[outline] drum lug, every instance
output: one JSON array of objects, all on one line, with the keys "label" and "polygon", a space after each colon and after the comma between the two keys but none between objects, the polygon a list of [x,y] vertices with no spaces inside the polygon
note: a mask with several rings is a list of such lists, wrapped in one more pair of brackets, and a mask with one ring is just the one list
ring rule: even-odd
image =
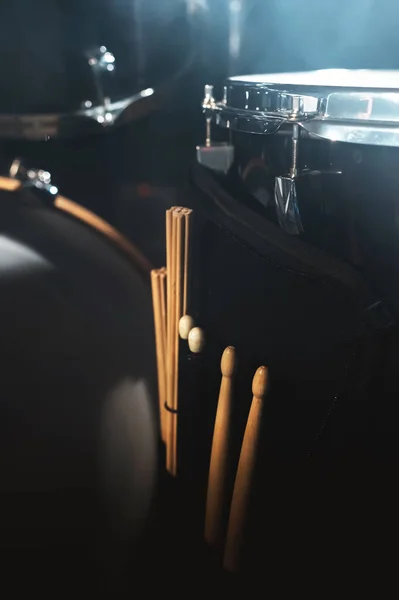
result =
[{"label": "drum lug", "polygon": [[297,175],[297,159],[299,136],[299,126],[294,123],[292,138],[292,165],[288,176],[278,176],[275,180],[274,194],[277,216],[280,225],[283,230],[292,235],[299,235],[304,231],[299,210],[297,199],[296,183],[295,179]]},{"label": "drum lug", "polygon": [[11,178],[21,181],[23,186],[37,189],[44,192],[50,196],[56,196],[58,193],[58,188],[51,183],[51,175],[48,171],[40,169],[28,169],[23,166],[20,159],[16,158],[11,165],[9,172]]},{"label": "drum lug", "polygon": [[234,161],[234,146],[229,143],[216,143],[212,141],[211,132],[211,124],[213,111],[216,104],[213,94],[213,85],[205,85],[205,97],[202,106],[205,115],[206,127],[206,135],[205,146],[196,146],[197,161],[202,165],[212,170],[219,172],[227,173]]}]

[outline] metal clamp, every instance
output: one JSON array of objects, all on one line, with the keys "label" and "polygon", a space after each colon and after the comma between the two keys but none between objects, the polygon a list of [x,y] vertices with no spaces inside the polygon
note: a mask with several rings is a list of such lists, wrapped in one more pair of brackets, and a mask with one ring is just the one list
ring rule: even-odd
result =
[{"label": "metal clamp", "polygon": [[48,171],[40,169],[26,169],[22,164],[20,159],[16,158],[12,163],[9,172],[10,177],[14,179],[18,179],[24,187],[31,187],[47,193],[51,196],[56,196],[58,193],[58,188],[51,183],[51,175]]},{"label": "metal clamp", "polygon": [[205,97],[202,106],[205,115],[206,129],[206,133],[205,146],[196,146],[197,160],[201,165],[218,172],[227,173],[234,161],[234,148],[232,144],[228,143],[217,143],[212,141],[211,130],[212,115],[216,105],[213,93],[213,85],[205,85]]}]

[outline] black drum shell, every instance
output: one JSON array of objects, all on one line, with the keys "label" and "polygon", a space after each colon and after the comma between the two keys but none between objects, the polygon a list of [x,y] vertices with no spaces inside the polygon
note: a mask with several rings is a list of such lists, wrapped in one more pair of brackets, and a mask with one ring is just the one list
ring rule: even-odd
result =
[{"label": "black drum shell", "polygon": [[[242,554],[242,580],[264,584],[264,568],[267,563],[273,585],[281,581],[288,566],[297,574],[311,564],[322,572],[340,540],[348,540],[348,546],[342,553],[349,560],[350,551],[371,552],[376,539],[374,529],[363,547],[356,536],[376,497],[367,497],[368,486],[379,485],[387,491],[398,454],[397,440],[398,415],[395,391],[398,387],[398,379],[392,366],[393,357],[397,356],[398,331],[382,297],[363,276],[345,262],[297,238],[290,236],[246,203],[246,194],[237,186],[227,192],[226,178],[195,164],[191,174],[191,192],[187,197],[196,217],[192,269],[191,311],[196,322],[205,331],[206,347],[195,361],[187,355],[185,366],[197,383],[187,383],[190,401],[179,419],[184,432],[183,416],[191,424],[190,435],[183,440],[202,477],[201,484],[206,489],[214,422],[221,378],[220,361],[223,350],[231,344],[236,348],[236,373],[234,378],[228,489],[232,492],[242,442],[252,398],[252,378],[260,364],[269,367],[269,386],[264,402],[260,441],[252,483]],[[187,465],[186,476],[193,472],[193,465]],[[229,505],[223,515],[227,526]]]},{"label": "black drum shell", "polygon": [[[397,194],[399,179],[396,167],[399,157],[399,149],[394,148],[335,142],[313,137],[303,132],[299,142],[298,161],[297,193],[298,205],[304,231],[299,237],[306,242],[343,260],[357,269],[382,293],[393,311],[399,313],[399,291],[395,274],[399,247],[397,241],[398,205]],[[289,174],[292,160],[292,130],[288,125],[275,135],[257,135],[232,131],[231,136],[235,154],[235,161],[225,179],[224,185],[250,207],[271,222],[278,224],[273,194],[275,177]]]},{"label": "black drum shell", "polygon": [[0,445],[1,547],[10,560],[16,556],[16,564],[34,564],[32,553],[60,573],[67,568],[69,580],[76,582],[83,573],[89,580],[100,563],[105,573],[124,561],[127,547],[137,544],[150,506],[156,474],[156,379],[149,275],[133,264],[103,236],[86,225],[56,209],[44,207],[25,192],[2,192],[0,205],[2,228],[1,239],[0,315],[2,332],[1,357],[2,367]]}]

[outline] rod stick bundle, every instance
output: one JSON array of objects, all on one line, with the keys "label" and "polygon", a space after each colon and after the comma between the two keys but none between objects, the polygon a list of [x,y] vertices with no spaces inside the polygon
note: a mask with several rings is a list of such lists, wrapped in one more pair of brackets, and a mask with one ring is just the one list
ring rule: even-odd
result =
[{"label": "rod stick bundle", "polygon": [[183,305],[182,314],[185,315],[187,314],[188,288],[188,266],[189,256],[190,234],[190,226],[191,210],[185,209],[185,233],[184,256],[184,280],[183,285],[184,289],[183,294]]},{"label": "rod stick bundle", "polygon": [[231,433],[232,394],[233,378],[235,367],[235,348],[231,346],[225,349],[221,361],[221,370],[222,376],[214,429],[209,472],[205,524],[205,539],[207,543],[213,546],[220,541],[222,533],[223,511],[227,501],[227,484],[229,453]]},{"label": "rod stick bundle", "polygon": [[167,265],[167,338],[166,342],[167,354],[166,383],[166,400],[168,409],[167,428],[167,447],[166,466],[168,471],[173,475],[177,475],[177,427],[178,391],[179,338],[178,334],[179,322],[184,309],[187,305],[189,236],[191,210],[180,207],[174,207],[166,212],[166,243]]},{"label": "rod stick bundle", "polygon": [[224,557],[224,566],[229,572],[237,569],[245,526],[246,516],[248,512],[250,495],[254,477],[255,465],[260,439],[261,418],[262,414],[264,397],[266,392],[268,372],[266,367],[262,366],[258,368],[253,379],[252,389],[253,397],[243,440],[235,482],[231,505]]},{"label": "rod stick bundle", "polygon": [[[161,295],[160,299],[161,305],[162,336],[162,350],[164,359],[165,381],[165,395],[166,393],[166,354],[167,332],[167,324],[166,301],[166,287],[167,275],[166,268],[163,268],[160,277],[160,287]],[[164,400],[166,400],[166,394]]]},{"label": "rod stick bundle", "polygon": [[157,364],[158,382],[159,408],[161,437],[164,442],[166,441],[166,417],[164,405],[166,398],[166,359],[164,339],[164,326],[162,302],[162,288],[165,277],[165,268],[161,269],[155,269],[151,271],[151,280],[154,320]]}]

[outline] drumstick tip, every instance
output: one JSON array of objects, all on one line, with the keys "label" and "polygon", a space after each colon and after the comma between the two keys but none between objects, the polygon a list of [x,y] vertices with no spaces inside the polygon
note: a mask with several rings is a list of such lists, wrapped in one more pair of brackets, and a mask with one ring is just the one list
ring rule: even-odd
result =
[{"label": "drumstick tip", "polygon": [[224,351],[221,360],[221,372],[224,377],[232,377],[235,369],[235,348],[232,346],[228,346]]},{"label": "drumstick tip", "polygon": [[182,339],[187,340],[189,336],[190,331],[194,328],[194,319],[189,315],[183,315],[180,320],[179,323],[179,334],[181,338]]},{"label": "drumstick tip", "polygon": [[257,370],[254,376],[252,386],[252,392],[254,397],[258,398],[262,398],[265,396],[268,378],[268,369],[264,366],[260,366]]},{"label": "drumstick tip", "polygon": [[195,327],[189,332],[188,339],[189,348],[192,353],[200,353],[203,349],[205,342],[205,338],[204,333],[202,329],[198,327]]}]

